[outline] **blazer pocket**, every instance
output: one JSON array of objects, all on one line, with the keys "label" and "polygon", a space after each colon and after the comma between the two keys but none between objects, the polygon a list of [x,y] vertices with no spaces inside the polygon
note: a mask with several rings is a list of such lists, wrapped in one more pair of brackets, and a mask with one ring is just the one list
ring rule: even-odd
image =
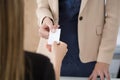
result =
[{"label": "blazer pocket", "polygon": [[96,35],[99,36],[101,35],[103,31],[103,27],[101,26],[97,26],[96,31]]}]

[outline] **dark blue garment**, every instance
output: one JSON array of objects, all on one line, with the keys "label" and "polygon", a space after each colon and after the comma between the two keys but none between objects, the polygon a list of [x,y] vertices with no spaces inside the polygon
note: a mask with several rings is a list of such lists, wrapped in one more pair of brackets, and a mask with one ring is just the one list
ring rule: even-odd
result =
[{"label": "dark blue garment", "polygon": [[95,63],[96,62],[86,63],[82,63],[79,58],[79,52],[78,37],[78,24],[77,26],[78,22],[78,16],[80,8],[81,0],[59,0],[59,22],[61,30],[61,41],[66,42],[68,45],[68,52],[63,60],[61,71],[61,76],[73,76],[84,77],[88,77],[91,73],[93,70]]}]

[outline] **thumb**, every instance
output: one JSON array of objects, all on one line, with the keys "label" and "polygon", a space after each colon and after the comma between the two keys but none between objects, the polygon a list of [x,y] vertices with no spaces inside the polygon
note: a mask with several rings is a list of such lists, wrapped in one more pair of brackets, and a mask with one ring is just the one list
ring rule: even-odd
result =
[{"label": "thumb", "polygon": [[58,43],[54,41],[54,43],[52,45],[52,51],[56,50],[58,44],[56,44]]}]

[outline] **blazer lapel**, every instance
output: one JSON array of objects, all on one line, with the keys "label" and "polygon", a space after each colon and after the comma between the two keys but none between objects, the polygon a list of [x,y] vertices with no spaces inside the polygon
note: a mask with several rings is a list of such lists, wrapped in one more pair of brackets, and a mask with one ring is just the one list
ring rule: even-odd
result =
[{"label": "blazer lapel", "polygon": [[84,9],[85,6],[88,0],[80,0],[83,2],[81,4],[80,15]]}]

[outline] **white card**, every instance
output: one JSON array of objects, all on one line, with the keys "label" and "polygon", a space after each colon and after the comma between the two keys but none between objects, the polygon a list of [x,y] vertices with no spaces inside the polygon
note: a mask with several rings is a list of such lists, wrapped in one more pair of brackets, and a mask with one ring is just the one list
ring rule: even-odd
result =
[{"label": "white card", "polygon": [[56,31],[54,33],[50,31],[49,33],[48,44],[52,45],[55,40],[58,44],[60,40],[60,37],[61,29],[56,29]]}]

